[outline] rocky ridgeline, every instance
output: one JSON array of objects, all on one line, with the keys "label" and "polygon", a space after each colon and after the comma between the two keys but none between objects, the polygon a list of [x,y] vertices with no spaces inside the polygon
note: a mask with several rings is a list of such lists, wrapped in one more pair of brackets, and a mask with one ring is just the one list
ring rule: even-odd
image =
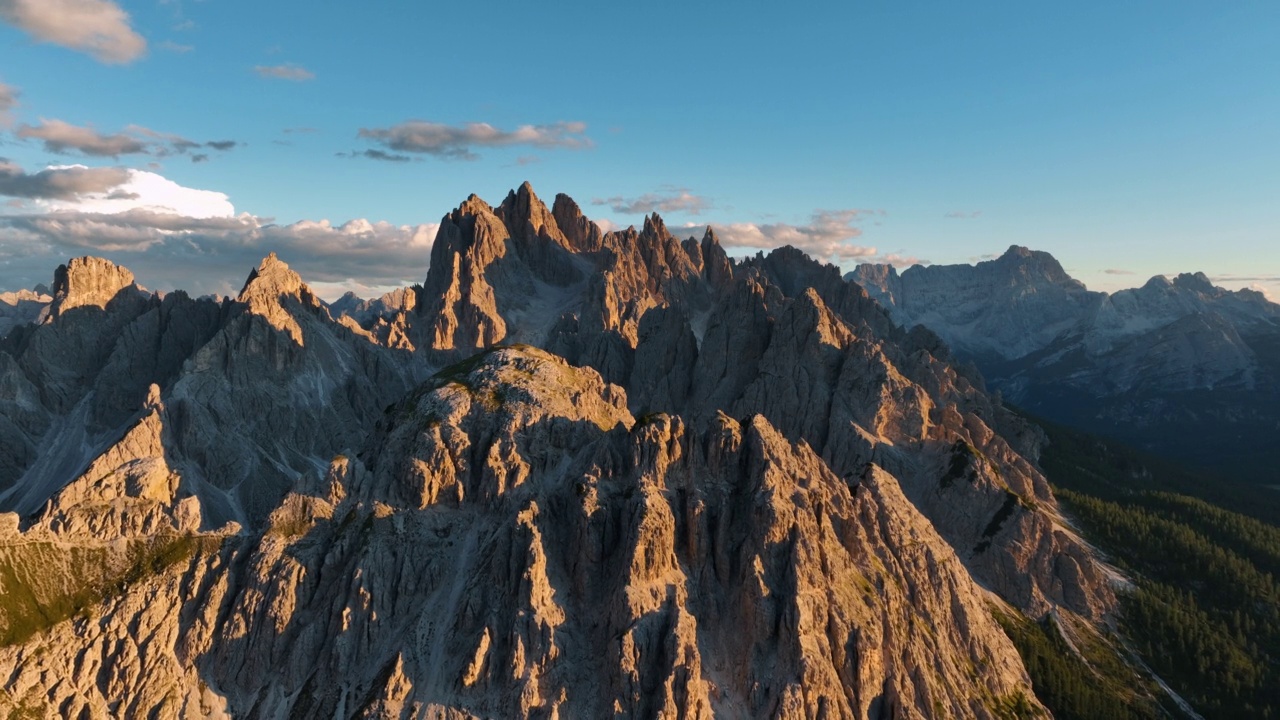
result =
[{"label": "rocky ridgeline", "polygon": [[[274,255],[252,272],[239,298],[222,302],[146,294],[106,261],[78,261],[59,271],[62,309],[9,334],[0,346],[0,438],[17,450],[1,470],[0,581],[29,587],[40,612],[16,600],[0,608],[9,631],[0,653],[0,708],[76,716],[561,716],[996,717],[1038,706],[1021,661],[991,616],[992,606],[1010,604],[1036,617],[1055,610],[1098,622],[1114,602],[1099,565],[1063,523],[1035,460],[1039,434],[986,395],[933,333],[899,328],[862,289],[789,247],[738,263],[729,259],[713,234],[679,241],[655,215],[638,230],[603,233],[564,195],[549,210],[526,183],[495,208],[473,196],[443,219],[422,288],[372,303],[324,304]],[[44,562],[54,547],[77,549],[57,564]]]}]

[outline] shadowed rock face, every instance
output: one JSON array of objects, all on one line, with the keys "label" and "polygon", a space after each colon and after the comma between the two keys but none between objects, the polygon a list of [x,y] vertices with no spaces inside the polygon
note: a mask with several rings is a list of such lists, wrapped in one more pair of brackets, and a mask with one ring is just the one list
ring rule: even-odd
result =
[{"label": "shadowed rock face", "polygon": [[[637,230],[603,233],[564,195],[548,210],[526,183],[496,208],[473,196],[442,221],[428,277],[414,299],[322,304],[280,258],[266,258],[237,298],[222,304],[124,289],[100,305],[77,307],[3,341],[1,361],[0,429],[25,443],[3,486],[0,561],[27,568],[53,543],[96,553],[92,597],[53,581],[35,584],[45,606],[91,607],[90,620],[44,618],[36,631],[0,649],[1,708],[29,703],[71,715],[239,716],[588,717],[601,716],[986,717],[1033,693],[1018,656],[989,614],[991,603],[1100,618],[1113,602],[1097,563],[1062,524],[1045,480],[1034,466],[1037,433],[986,395],[972,372],[954,366],[937,335],[898,328],[862,289],[791,248],[733,263],[711,233],[680,241],[653,215]],[[89,325],[113,328],[95,353],[59,357]],[[56,453],[74,439],[81,455]]]}]

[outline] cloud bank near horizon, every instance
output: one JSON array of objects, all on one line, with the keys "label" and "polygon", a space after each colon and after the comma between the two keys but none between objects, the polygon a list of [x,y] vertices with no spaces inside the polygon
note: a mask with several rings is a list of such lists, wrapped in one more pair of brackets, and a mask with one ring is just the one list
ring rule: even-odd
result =
[{"label": "cloud bank near horizon", "polygon": [[224,193],[183,187],[153,172],[121,168],[60,167],[29,173],[6,161],[0,163],[0,194],[14,199],[0,213],[0,262],[7,291],[49,282],[55,267],[78,255],[100,255],[131,269],[143,285],[160,290],[182,289],[194,295],[236,293],[250,271],[270,252],[277,252],[326,298],[350,290],[369,295],[424,280],[437,224],[400,225],[357,218],[337,225],[325,219],[279,224],[270,218],[237,212]]}]

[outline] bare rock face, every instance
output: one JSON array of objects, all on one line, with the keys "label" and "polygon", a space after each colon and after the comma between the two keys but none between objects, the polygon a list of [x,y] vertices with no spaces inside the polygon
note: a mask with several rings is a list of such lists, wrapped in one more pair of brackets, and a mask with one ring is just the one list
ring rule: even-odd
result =
[{"label": "bare rock face", "polygon": [[[130,591],[106,601],[91,623],[61,625],[17,647],[0,649],[0,670],[10,679],[4,703],[151,716],[327,716],[388,712],[437,717],[753,716],[792,717],[997,717],[1000,708],[1020,699],[1035,708],[1031,686],[1014,649],[987,612],[987,596],[887,472],[874,468],[856,485],[837,477],[809,447],[788,441],[760,415],[741,423],[721,414],[706,432],[695,432],[676,417],[658,414],[638,423],[625,411],[625,396],[594,373],[533,349],[507,349],[441,374],[396,407],[360,459],[336,458],[323,481],[303,480],[273,514],[260,541],[203,544]],[[408,487],[438,487],[436,494],[406,493]]]},{"label": "bare rock face", "polygon": [[[1065,529],[1043,476],[981,418],[1013,425],[1005,410],[995,406],[964,377],[928,353],[878,338],[869,324],[846,312],[844,316],[830,309],[811,285],[794,300],[756,279],[745,279],[714,313],[695,363],[693,417],[706,417],[724,407],[737,418],[761,413],[791,440],[807,442],[841,477],[858,478],[875,466],[895,474],[906,493],[978,578],[1025,611],[1037,615],[1061,605],[1090,618],[1101,617],[1114,603],[1104,572],[1090,561],[1082,543]],[[950,475],[953,450],[959,444],[982,456],[985,475],[966,475],[967,482],[957,483]],[[643,395],[632,401],[643,406]]]},{"label": "bare rock face", "polygon": [[75,308],[89,306],[103,309],[121,292],[130,288],[135,289],[133,273],[102,258],[83,257],[72,260],[54,271],[52,316],[56,316]]},{"label": "bare rock face", "polygon": [[506,254],[506,229],[487,204],[473,196],[457,210],[443,219],[433,246],[429,273],[424,285],[427,346],[439,350],[477,350],[506,338],[506,323],[497,312],[495,292],[482,272],[486,267]]},{"label": "bare rock face", "polygon": [[[1026,611],[1039,616],[1059,604],[1090,617],[1100,617],[1114,602],[1103,575],[1073,535],[1064,529],[1044,479],[1027,459],[1039,451],[1035,435],[1023,422],[988,399],[974,370],[952,366],[947,346],[927,331],[903,332],[862,288],[790,247],[737,264],[729,260],[709,229],[700,242],[675,240],[658,216],[646,217],[643,228],[603,234],[598,241],[577,206],[565,197],[549,214],[525,184],[494,211],[473,196],[449,217],[467,239],[456,251],[439,244],[432,250],[476,280],[454,286],[484,301],[462,302],[458,313],[442,312],[430,322],[450,324],[469,313],[483,337],[464,334],[470,347],[517,340],[541,345],[574,363],[594,367],[606,381],[625,387],[633,410],[678,413],[700,425],[724,411],[737,418],[762,413],[790,439],[813,446],[840,475],[857,476],[873,463],[899,476],[904,489],[979,577]],[[980,426],[978,450],[996,458],[991,482],[967,484],[938,497],[946,455],[958,440],[972,444],[970,428]],[[539,272],[522,258],[555,255],[577,249],[576,260],[595,265],[585,282],[560,285],[553,303],[541,299],[554,277],[533,283]],[[523,284],[512,279],[512,267],[523,267]],[[549,311],[561,316],[548,327]],[[445,298],[467,294],[446,289]]]},{"label": "bare rock face", "polygon": [[564,194],[557,194],[554,200],[552,211],[557,227],[561,230],[571,249],[579,253],[594,253],[602,248],[604,234],[598,225],[587,218],[573,199]]},{"label": "bare rock face", "polygon": [[174,448],[197,479],[192,485],[218,525],[229,520],[259,527],[299,475],[327,462],[338,450],[360,444],[383,409],[408,390],[417,371],[403,353],[386,349],[334,320],[296,274],[275,257],[268,257],[250,276],[232,311],[214,336],[194,352],[166,395]]},{"label": "bare rock face", "polygon": [[56,493],[26,532],[30,536],[51,535],[62,541],[75,540],[88,543],[106,538],[145,538],[165,532],[192,533],[202,529],[200,503],[188,488],[182,488],[181,477],[169,463],[164,437],[163,409],[158,385],[151,385],[146,412],[116,444],[95,459],[81,476]]},{"label": "bare rock face", "polygon": [[[298,275],[272,254],[251,274],[237,300],[225,303],[191,299],[179,290],[158,299],[127,287],[102,307],[86,303],[58,312],[49,322],[11,336],[0,349],[0,382],[13,391],[0,400],[0,433],[15,450],[0,459],[0,508],[29,516],[78,478],[92,484],[97,478],[82,478],[98,460],[121,449],[142,414],[162,406],[148,421],[166,436],[163,464],[181,483],[183,495],[199,498],[198,524],[209,530],[233,521],[250,527],[262,523],[300,473],[324,464],[338,450],[361,442],[384,407],[402,396],[424,371],[403,352],[387,348],[334,321]],[[111,268],[109,262],[73,261],[55,284],[58,288],[79,287],[86,268]],[[127,444],[138,456],[119,460],[148,462],[158,454]],[[84,299],[60,288],[58,298]],[[152,398],[154,384],[161,393],[159,406]],[[124,271],[108,277],[132,278]]]}]

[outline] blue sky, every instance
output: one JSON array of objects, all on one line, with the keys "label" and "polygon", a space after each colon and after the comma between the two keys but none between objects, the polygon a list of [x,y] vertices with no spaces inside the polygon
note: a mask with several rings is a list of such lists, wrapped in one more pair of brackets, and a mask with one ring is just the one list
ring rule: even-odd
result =
[{"label": "blue sky", "polygon": [[[495,203],[526,178],[545,199],[565,191],[606,226],[639,225],[645,209],[660,208],[669,226],[714,224],[745,250],[793,241],[848,268],[860,261],[966,263],[1018,244],[1049,251],[1090,288],[1111,290],[1140,284],[1154,274],[1201,270],[1231,289],[1258,284],[1280,299],[1280,14],[1279,3],[824,3],[798,7],[758,3],[337,3],[206,0],[0,0],[0,78],[11,100],[0,114],[0,202],[0,290],[30,285],[71,255],[101,254],[128,265],[148,287],[232,292],[258,257],[274,249],[330,294],[349,287],[366,291],[424,278],[432,224],[472,191]],[[34,177],[48,166],[129,169],[131,184],[64,170],[58,182]],[[222,218],[185,224],[162,213]],[[132,202],[150,208],[107,219]],[[106,202],[109,193],[140,197]]]}]

